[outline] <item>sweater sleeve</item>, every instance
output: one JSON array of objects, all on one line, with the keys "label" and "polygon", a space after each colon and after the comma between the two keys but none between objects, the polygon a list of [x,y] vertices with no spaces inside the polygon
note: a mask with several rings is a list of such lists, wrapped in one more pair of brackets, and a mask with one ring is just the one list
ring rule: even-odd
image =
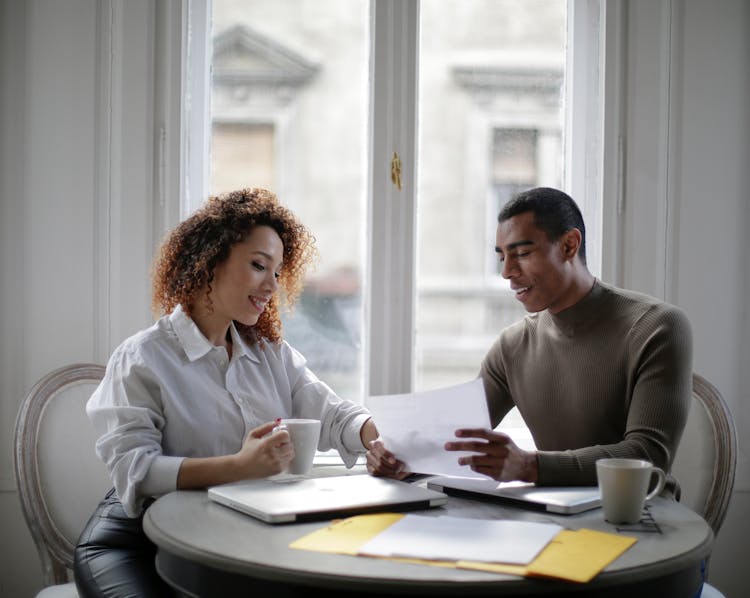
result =
[{"label": "sweater sleeve", "polygon": [[630,399],[624,435],[621,441],[612,444],[591,446],[568,451],[542,451],[538,453],[539,485],[596,485],[595,461],[604,457],[620,457],[645,459],[668,472],[674,459],[689,412],[692,388],[692,333],[689,321],[683,312],[673,306],[662,304],[653,306],[633,325],[628,340],[628,390]]},{"label": "sweater sleeve", "polygon": [[480,370],[480,377],[482,378],[492,427],[496,427],[515,405],[508,386],[503,357],[503,336],[501,335],[484,358]]}]

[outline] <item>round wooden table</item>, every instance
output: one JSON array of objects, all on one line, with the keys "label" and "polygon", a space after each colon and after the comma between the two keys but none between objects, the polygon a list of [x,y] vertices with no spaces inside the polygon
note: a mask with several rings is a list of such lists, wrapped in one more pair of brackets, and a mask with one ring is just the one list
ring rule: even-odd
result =
[{"label": "round wooden table", "polygon": [[484,519],[508,519],[555,522],[568,529],[586,528],[637,537],[638,541],[589,583],[579,584],[559,580],[526,578],[510,575],[294,549],[289,548],[290,542],[328,525],[327,521],[293,524],[268,524],[210,501],[205,491],[178,491],[161,497],[149,507],[144,518],[144,530],[158,547],[157,570],[172,586],[191,596],[245,596],[265,590],[271,598],[308,595],[313,587],[329,596],[394,596],[565,596],[694,597],[701,586],[701,563],[709,555],[713,541],[712,530],[701,517],[677,502],[656,497],[647,507],[648,520],[639,531],[632,528],[620,530],[603,520],[601,508],[574,515],[557,515],[487,502],[451,496],[447,505],[419,512],[431,516],[446,515]]}]

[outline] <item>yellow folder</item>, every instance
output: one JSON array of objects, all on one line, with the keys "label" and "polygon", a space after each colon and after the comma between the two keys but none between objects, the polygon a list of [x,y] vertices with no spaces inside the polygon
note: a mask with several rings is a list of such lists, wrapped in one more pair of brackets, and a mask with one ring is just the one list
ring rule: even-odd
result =
[{"label": "yellow folder", "polygon": [[403,517],[402,513],[377,513],[355,516],[345,519],[333,521],[329,526],[317,530],[291,543],[290,548],[301,549],[322,552],[357,555],[360,546]]},{"label": "yellow folder", "polygon": [[[561,531],[529,565],[523,566],[494,563],[458,561],[453,562],[398,558],[393,560],[421,563],[434,566],[455,567],[531,577],[548,577],[583,583],[589,581],[636,542],[637,538],[586,529]],[[403,517],[403,513],[377,513],[356,516],[332,522],[329,526],[317,530],[291,543],[291,548],[349,555],[358,555],[361,546]]]},{"label": "yellow folder", "polygon": [[637,538],[586,529],[561,531],[528,566],[516,566],[501,564],[473,562],[458,562],[457,567],[533,577],[546,577],[584,583],[589,581],[636,542]]}]

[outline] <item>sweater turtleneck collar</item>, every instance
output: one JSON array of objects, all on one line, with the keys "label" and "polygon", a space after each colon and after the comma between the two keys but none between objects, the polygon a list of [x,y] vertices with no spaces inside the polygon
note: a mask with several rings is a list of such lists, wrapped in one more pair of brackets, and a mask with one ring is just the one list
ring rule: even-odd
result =
[{"label": "sweater turtleneck collar", "polygon": [[579,301],[570,307],[556,314],[547,313],[555,327],[566,336],[570,337],[585,330],[591,324],[597,320],[604,308],[604,304],[602,300],[606,293],[605,289],[598,279],[595,279],[594,283],[590,291]]}]

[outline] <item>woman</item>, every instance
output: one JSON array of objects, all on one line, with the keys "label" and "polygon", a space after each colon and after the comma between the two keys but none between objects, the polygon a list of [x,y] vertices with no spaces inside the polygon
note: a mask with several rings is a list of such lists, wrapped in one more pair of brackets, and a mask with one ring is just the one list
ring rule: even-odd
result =
[{"label": "woman", "polygon": [[349,468],[377,437],[377,430],[365,408],[340,398],[305,366],[305,359],[281,338],[280,303],[292,306],[301,291],[304,274],[315,255],[314,238],[289,210],[280,205],[274,194],[262,189],[245,189],[209,199],[204,206],[169,233],[155,261],[153,275],[153,307],[164,315],[152,326],[125,340],[111,355],[103,381],[87,403],[88,414],[99,436],[95,449],[109,470],[114,486],[89,521],[76,549],[75,578],[81,596],[165,596],[171,592],[154,571],[155,548],[142,531],[142,514],[154,497],[178,489],[192,489],[249,478],[260,478],[281,473],[294,455],[287,431],[272,432],[278,418],[312,418],[321,420],[320,450],[336,448]]}]

